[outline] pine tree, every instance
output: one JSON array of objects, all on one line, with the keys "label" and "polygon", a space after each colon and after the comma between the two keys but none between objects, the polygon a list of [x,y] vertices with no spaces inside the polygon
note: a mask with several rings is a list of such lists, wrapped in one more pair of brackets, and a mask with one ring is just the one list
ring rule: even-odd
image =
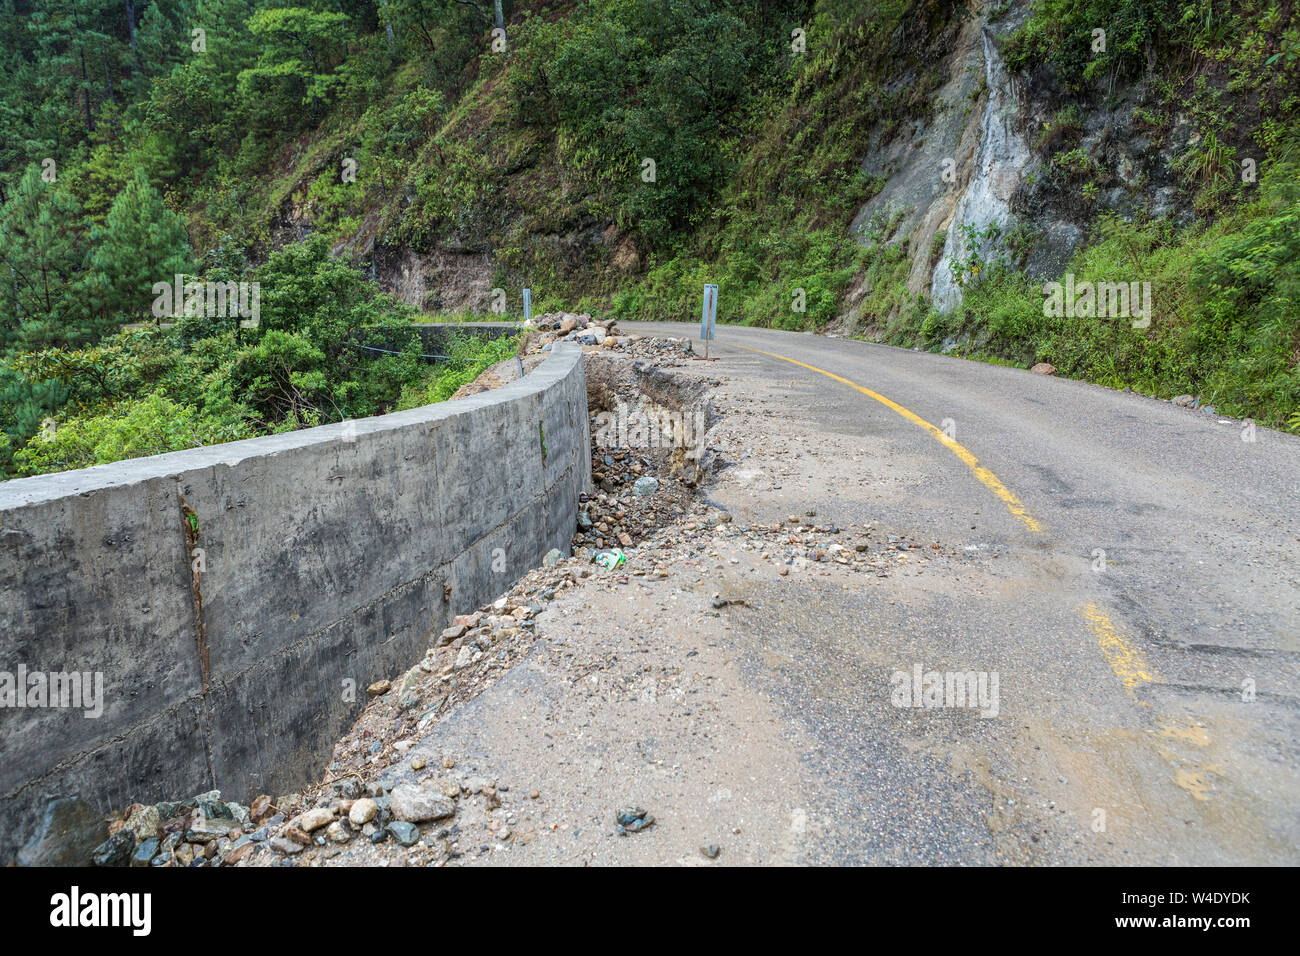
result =
[{"label": "pine tree", "polygon": [[76,200],[55,184],[42,181],[40,166],[31,166],[0,212],[0,350],[16,345],[32,350],[53,346],[76,345],[93,338],[98,331],[78,287],[83,273],[86,224]]},{"label": "pine tree", "polygon": [[0,365],[0,454],[0,480],[13,476],[12,453],[40,431],[45,423],[51,420],[69,397],[69,388],[62,382],[55,380],[32,383],[5,366]]},{"label": "pine tree", "polygon": [[86,286],[96,311],[103,321],[116,323],[140,320],[149,316],[155,282],[173,282],[175,274],[194,272],[189,239],[183,220],[166,206],[142,170],[138,170],[114,201],[103,226],[92,230],[93,251]]}]

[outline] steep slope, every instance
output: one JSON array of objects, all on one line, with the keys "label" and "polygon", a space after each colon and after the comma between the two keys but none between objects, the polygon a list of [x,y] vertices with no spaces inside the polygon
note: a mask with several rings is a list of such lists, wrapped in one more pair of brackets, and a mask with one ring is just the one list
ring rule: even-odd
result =
[{"label": "steep slope", "polygon": [[[707,23],[690,4],[673,5],[653,24],[618,3],[520,9],[512,19],[510,52],[471,60],[473,78],[404,167],[402,184],[340,198],[330,179],[343,150],[321,169],[294,214],[340,230],[340,247],[366,259],[379,282],[416,307],[441,311],[519,310],[518,288],[530,285],[540,306],[585,307],[629,319],[692,316],[704,281],[721,285],[723,320],[790,328],[817,328],[1023,363],[1049,361],[1065,373],[1168,397],[1189,391],[1234,412],[1282,425],[1300,403],[1300,326],[1283,256],[1286,181],[1300,102],[1300,27],[1291,4],[1257,3],[1231,15],[1206,4],[1012,0],[1001,4],[890,0],[867,5],[823,0],[774,8],[737,2]],[[1120,321],[1064,322],[1045,315],[1042,284],[1066,273],[1086,282],[1150,285],[1150,332]],[[1253,229],[1273,238],[1264,253],[1243,238],[1230,272],[1276,275],[1270,288],[1239,287],[1225,304],[1212,267],[1229,243]],[[678,92],[718,62],[750,69],[743,85],[719,83],[703,98]],[[404,101],[400,74],[381,122],[401,123]],[[763,40],[736,41],[743,30]]]},{"label": "steep slope", "polygon": [[[156,76],[137,79],[121,130],[111,129],[109,104],[67,186],[98,225],[114,185],[142,165],[186,220],[202,274],[248,273],[285,245],[316,234],[405,304],[431,313],[520,313],[526,286],[536,309],[587,309],[625,319],[681,319],[695,314],[702,284],[718,283],[722,321],[847,334],[1028,365],[1047,360],[1065,374],[1167,397],[1188,393],[1235,413],[1282,425],[1300,407],[1300,278],[1291,264],[1300,105],[1300,14],[1291,1],[1249,0],[1230,9],[1215,0],[722,0],[523,2],[503,5],[504,36],[494,35],[491,5],[439,0],[262,10],[259,0],[207,0],[247,28],[219,39],[221,56],[169,59]],[[1046,314],[1043,284],[1065,278],[1151,290],[1149,323],[1139,330],[1095,312]],[[91,105],[72,87],[65,107]]]}]

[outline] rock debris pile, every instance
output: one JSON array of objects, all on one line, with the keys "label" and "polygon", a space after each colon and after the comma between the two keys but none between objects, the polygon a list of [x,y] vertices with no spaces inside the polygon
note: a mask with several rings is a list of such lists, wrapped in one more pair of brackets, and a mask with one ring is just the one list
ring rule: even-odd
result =
[{"label": "rock debris pile", "polygon": [[532,329],[523,348],[525,352],[548,351],[556,341],[571,341],[580,345],[621,351],[641,357],[660,359],[670,359],[694,356],[690,338],[660,337],[649,337],[619,330],[615,319],[595,320],[587,313],[578,314],[561,312],[544,314],[533,318]]}]

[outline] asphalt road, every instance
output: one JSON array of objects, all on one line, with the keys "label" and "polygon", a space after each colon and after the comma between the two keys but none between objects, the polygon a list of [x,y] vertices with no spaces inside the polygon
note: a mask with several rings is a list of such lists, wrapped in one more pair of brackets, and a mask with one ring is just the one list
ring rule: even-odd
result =
[{"label": "asphalt road", "polygon": [[[807,862],[1290,864],[1300,863],[1300,521],[1300,439],[1259,427],[1250,438],[1243,424],[1143,397],[1018,370],[837,338],[722,326],[712,347],[721,403],[733,418],[764,406],[745,444],[718,450],[726,466],[712,495],[742,522],[773,522],[814,510],[818,520],[940,546],[965,558],[850,589],[794,578],[743,582],[749,606],[732,606],[748,682],[778,704],[786,720],[812,742],[802,756],[824,794],[809,812],[821,825],[804,854]],[[998,679],[997,716],[982,717],[970,706],[898,707],[893,673],[977,671]],[[698,336],[698,324],[636,324],[637,333]]]}]

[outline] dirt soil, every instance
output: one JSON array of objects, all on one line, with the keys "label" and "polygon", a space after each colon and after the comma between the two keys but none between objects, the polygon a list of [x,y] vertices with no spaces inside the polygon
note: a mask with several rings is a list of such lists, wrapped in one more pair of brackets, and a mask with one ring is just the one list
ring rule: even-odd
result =
[{"label": "dirt soil", "polygon": [[[809,803],[833,800],[825,781],[812,779],[799,755],[814,744],[778,714],[777,704],[743,675],[744,613],[755,605],[757,581],[796,587],[814,577],[822,587],[860,588],[862,580],[923,573],[928,562],[952,558],[935,542],[911,542],[879,532],[874,522],[854,529],[819,523],[814,511],[793,509],[783,520],[745,525],[709,499],[720,482],[741,492],[759,476],[745,461],[757,427],[784,457],[800,457],[773,429],[772,409],[758,396],[742,395],[744,411],[730,416],[718,406],[720,379],[682,343],[649,338],[618,347],[588,347],[588,387],[592,418],[594,489],[583,501],[572,555],[530,572],[496,602],[457,620],[412,670],[370,689],[375,698],[336,751],[320,787],[276,799],[293,827],[302,808],[318,807],[343,820],[363,793],[381,805],[375,821],[317,830],[306,849],[249,853],[239,865],[358,865],[794,863],[810,829]],[[694,457],[670,444],[620,446],[619,408],[667,411],[704,421],[709,432]],[[390,815],[404,815],[389,794],[404,785],[454,800],[455,814],[421,822],[417,831],[380,827]],[[608,571],[593,561],[596,552],[620,547],[627,563]],[[652,477],[654,492],[636,495],[636,481]]]}]

